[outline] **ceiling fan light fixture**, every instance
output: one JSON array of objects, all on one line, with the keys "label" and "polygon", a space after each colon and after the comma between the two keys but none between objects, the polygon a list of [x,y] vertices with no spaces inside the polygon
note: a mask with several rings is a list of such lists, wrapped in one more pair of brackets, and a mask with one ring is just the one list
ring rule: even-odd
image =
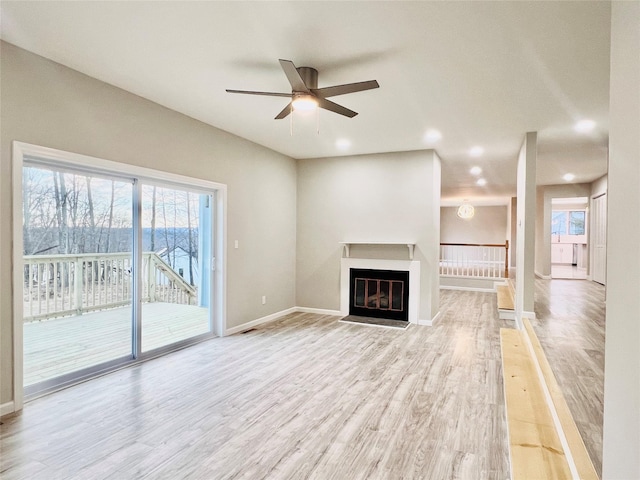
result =
[{"label": "ceiling fan light fixture", "polygon": [[296,95],[292,102],[292,106],[294,110],[298,111],[303,112],[313,111],[317,109],[318,105],[318,101],[314,96],[305,94],[303,95]]}]

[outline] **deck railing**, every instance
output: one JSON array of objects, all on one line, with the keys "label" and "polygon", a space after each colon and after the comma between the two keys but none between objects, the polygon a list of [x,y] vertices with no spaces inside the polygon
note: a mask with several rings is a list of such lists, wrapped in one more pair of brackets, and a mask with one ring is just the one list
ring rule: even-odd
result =
[{"label": "deck railing", "polygon": [[440,275],[451,276],[481,278],[508,278],[509,274],[508,269],[508,256],[509,242],[507,241],[503,244],[472,244],[450,243],[440,243]]},{"label": "deck railing", "polygon": [[[25,322],[35,320],[81,314],[87,312],[118,307],[131,303],[132,287],[132,257],[130,253],[111,253],[107,254],[80,254],[40,255],[24,256],[23,315]],[[142,275],[142,302],[158,301],[182,304],[194,304],[197,297],[196,288],[190,285],[161,258],[153,252],[144,252],[143,256]]]}]

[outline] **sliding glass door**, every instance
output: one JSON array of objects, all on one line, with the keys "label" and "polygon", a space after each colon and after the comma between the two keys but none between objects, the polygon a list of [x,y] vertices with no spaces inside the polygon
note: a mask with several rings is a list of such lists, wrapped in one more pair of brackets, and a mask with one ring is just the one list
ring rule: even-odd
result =
[{"label": "sliding glass door", "polygon": [[23,170],[23,296],[24,384],[26,388],[41,383],[47,384],[63,382],[71,375],[103,363],[132,356],[132,246],[133,236],[132,213],[132,194],[133,182],[28,165]]},{"label": "sliding glass door", "polygon": [[175,184],[156,182],[151,178],[128,178],[114,171],[112,177],[102,169],[98,171],[57,162],[25,159],[22,170],[23,259],[23,384],[28,397],[124,364],[182,346],[213,335],[213,319],[214,211],[216,192]]},{"label": "sliding glass door", "polygon": [[142,243],[143,247],[142,270],[142,351],[145,352],[211,332],[210,298],[211,250],[211,222],[212,196],[184,189],[143,184],[142,189]]}]

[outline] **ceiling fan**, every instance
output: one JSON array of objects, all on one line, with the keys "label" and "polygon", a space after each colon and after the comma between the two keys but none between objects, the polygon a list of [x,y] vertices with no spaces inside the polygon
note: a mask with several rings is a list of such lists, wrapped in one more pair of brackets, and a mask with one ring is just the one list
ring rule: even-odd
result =
[{"label": "ceiling fan", "polygon": [[330,97],[372,89],[379,88],[379,83],[375,80],[319,88],[317,87],[318,71],[310,67],[296,67],[292,61],[280,59],[280,64],[291,85],[292,93],[285,93],[250,91],[227,89],[228,93],[234,93],[269,96],[286,97],[292,98],[289,103],[274,119],[284,119],[293,109],[300,110],[309,110],[319,107],[350,118],[357,116],[356,112],[326,99]]}]

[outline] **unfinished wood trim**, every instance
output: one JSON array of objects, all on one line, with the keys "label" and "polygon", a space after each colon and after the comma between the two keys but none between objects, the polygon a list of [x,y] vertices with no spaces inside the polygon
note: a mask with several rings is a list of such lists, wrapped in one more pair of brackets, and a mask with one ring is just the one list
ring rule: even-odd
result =
[{"label": "unfinished wood trim", "polygon": [[496,287],[497,297],[497,303],[498,309],[503,310],[514,310],[514,299],[511,291],[508,286],[500,285]]},{"label": "unfinished wood trim", "polygon": [[540,343],[528,319],[524,318],[523,321],[525,329],[537,358],[538,363],[552,400],[563,431],[580,478],[584,480],[599,479],[596,471],[566,401]]},{"label": "unfinished wood trim", "polygon": [[572,478],[572,474],[541,384],[532,355],[527,344],[524,332],[518,330],[501,328],[500,332],[506,406],[512,479],[533,479],[541,478],[562,480]]}]

